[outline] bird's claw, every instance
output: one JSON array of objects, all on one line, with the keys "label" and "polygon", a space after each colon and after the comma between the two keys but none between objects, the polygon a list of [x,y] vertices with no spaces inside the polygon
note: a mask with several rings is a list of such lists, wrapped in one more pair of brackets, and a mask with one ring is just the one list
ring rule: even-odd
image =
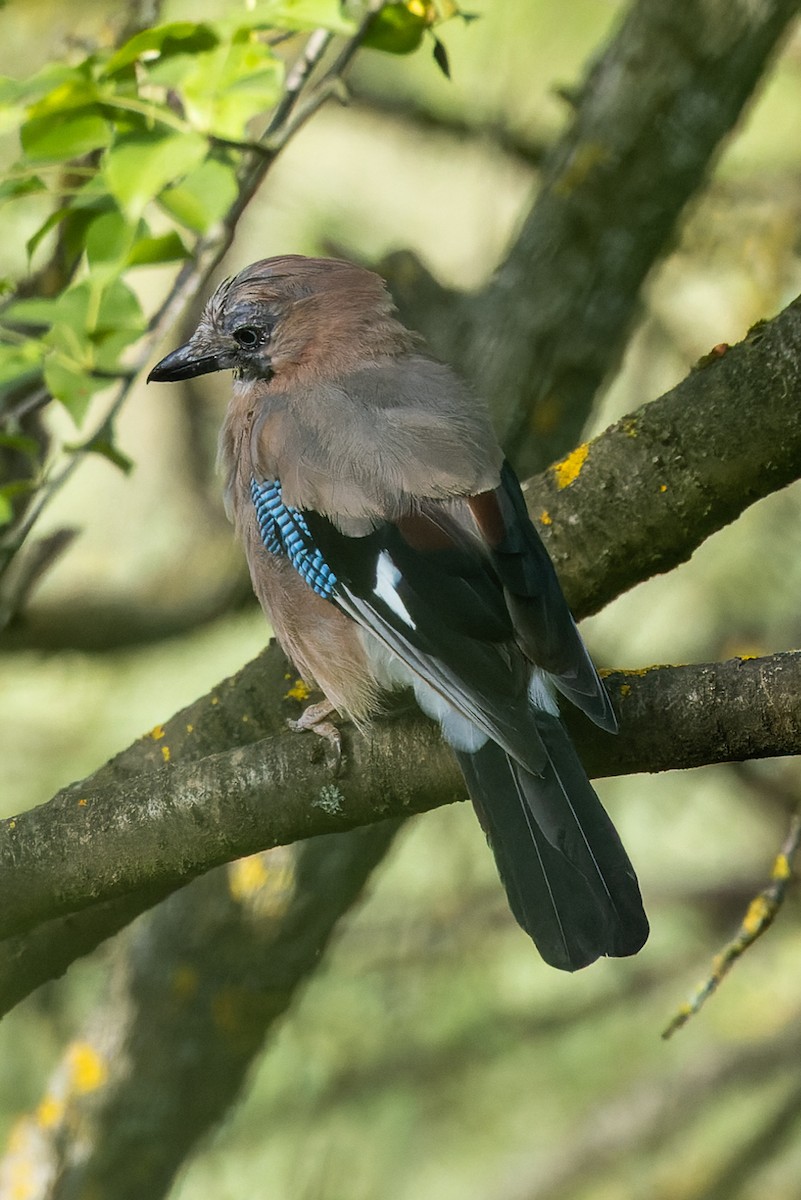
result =
[{"label": "bird's claw", "polygon": [[326,760],[337,774],[342,764],[342,738],[340,730],[329,718],[336,710],[335,706],[327,699],[308,706],[297,720],[288,719],[286,723],[293,732],[311,732],[323,739],[326,744]]}]

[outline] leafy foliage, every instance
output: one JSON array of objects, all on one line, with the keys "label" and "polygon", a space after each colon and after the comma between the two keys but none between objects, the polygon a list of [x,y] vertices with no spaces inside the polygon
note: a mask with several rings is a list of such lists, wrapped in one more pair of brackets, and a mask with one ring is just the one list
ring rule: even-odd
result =
[{"label": "leafy foliage", "polygon": [[[26,79],[0,78],[0,131],[18,133],[20,155],[0,185],[0,203],[34,196],[47,213],[26,243],[29,265],[36,266],[46,250],[52,257],[25,297],[9,297],[0,316],[0,421],[31,388],[44,386],[80,425],[93,394],[130,375],[125,355],[149,325],[129,278],[136,267],[175,263],[194,255],[197,239],[210,235],[229,215],[238,197],[243,166],[259,144],[258,118],[276,108],[284,93],[284,65],[275,48],[286,36],[318,28],[351,37],[360,29],[364,43],[397,54],[416,49],[426,31],[459,11],[451,1],[388,3],[363,25],[368,11],[364,0],[264,0],[253,7],[209,21],[170,21],[138,32],[118,47],[97,48],[71,62],[52,62]],[[21,491],[16,480],[1,487],[0,525],[15,516],[10,496]],[[84,444],[121,462],[112,438]],[[19,432],[13,421],[5,422],[12,436]]]}]

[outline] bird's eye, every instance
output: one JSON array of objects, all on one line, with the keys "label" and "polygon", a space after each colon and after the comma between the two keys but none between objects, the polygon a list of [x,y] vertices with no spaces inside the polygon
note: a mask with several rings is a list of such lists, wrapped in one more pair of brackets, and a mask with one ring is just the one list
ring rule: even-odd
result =
[{"label": "bird's eye", "polygon": [[252,326],[242,326],[233,331],[233,338],[243,350],[254,350],[260,346],[265,340],[266,332],[263,328]]}]

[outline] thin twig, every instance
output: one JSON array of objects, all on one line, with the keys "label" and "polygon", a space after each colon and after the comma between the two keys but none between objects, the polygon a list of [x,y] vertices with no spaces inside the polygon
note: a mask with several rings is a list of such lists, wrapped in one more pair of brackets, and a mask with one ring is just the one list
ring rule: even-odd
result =
[{"label": "thin twig", "polygon": [[779,852],[774,861],[769,884],[751,901],[737,933],[713,959],[709,975],[697,988],[689,1000],[680,1007],[662,1033],[663,1039],[668,1039],[690,1019],[716,990],[735,962],[771,925],[784,901],[792,875],[792,863],[801,843],[801,815],[797,810],[791,818],[790,827]]},{"label": "thin twig", "polygon": [[321,28],[314,31],[308,39],[302,53],[287,75],[284,94],[267,126],[264,135],[264,140],[268,140],[287,120],[293,109],[302,89],[314,68],[321,59],[331,42],[333,35],[327,30]]}]

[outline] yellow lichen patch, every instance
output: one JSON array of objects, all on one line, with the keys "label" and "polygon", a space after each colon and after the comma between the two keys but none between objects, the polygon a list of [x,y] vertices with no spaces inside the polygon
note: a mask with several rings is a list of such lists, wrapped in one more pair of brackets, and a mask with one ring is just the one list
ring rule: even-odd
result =
[{"label": "yellow lichen patch", "polygon": [[165,737],[165,731],[163,726],[159,724],[154,727],[150,732],[149,736],[154,740],[159,740]]},{"label": "yellow lichen patch", "polygon": [[189,723],[185,726],[187,734],[191,734],[194,730],[194,725],[190,723]]},{"label": "yellow lichen patch", "polygon": [[665,493],[667,490],[667,485],[665,484],[661,484],[659,488],[660,493]]},{"label": "yellow lichen patch", "polygon": [[626,436],[632,438],[636,438],[638,435],[638,431],[636,418],[632,417],[621,420],[621,427]]},{"label": "yellow lichen patch", "polygon": [[270,920],[281,916],[286,910],[294,895],[296,879],[294,855],[291,848],[277,848],[267,853],[262,853],[238,860],[228,866],[228,885],[232,898],[246,909],[256,920]]},{"label": "yellow lichen patch", "polygon": [[771,915],[770,905],[764,895],[758,895],[750,904],[742,924],[743,931],[749,935],[755,935]]},{"label": "yellow lichen patch", "polygon": [[240,901],[250,897],[267,884],[269,875],[266,865],[261,855],[257,854],[239,860],[229,865],[228,874],[229,891],[235,900]]},{"label": "yellow lichen patch", "polygon": [[85,798],[79,798],[77,802],[78,806],[83,807],[87,806],[88,802],[89,801]]},{"label": "yellow lichen patch", "polygon": [[8,823],[8,829],[13,831],[16,827],[16,821],[15,819],[11,819]]},{"label": "yellow lichen patch", "polygon": [[215,706],[219,704],[219,699],[217,696],[213,696],[210,702],[212,706]]},{"label": "yellow lichen patch", "polygon": [[244,714],[241,719],[243,723],[249,723],[250,721],[250,717],[248,714]]},{"label": "yellow lichen patch", "polygon": [[654,664],[650,666],[642,668],[631,668],[621,672],[625,677],[634,678],[642,678],[651,672],[664,669],[662,664]]},{"label": "yellow lichen patch", "polygon": [[631,686],[628,684],[624,684],[620,686],[619,692],[621,697],[627,697],[631,692]]},{"label": "yellow lichen patch", "polygon": [[589,443],[582,443],[563,460],[553,465],[552,469],[556,479],[557,485],[560,489],[564,489],[573,483],[578,477],[587,459],[589,451]]},{"label": "yellow lichen patch", "polygon": [[39,1126],[44,1129],[51,1129],[60,1123],[64,1114],[65,1108],[64,1101],[48,1092],[37,1106],[35,1118]]},{"label": "yellow lichen patch", "polygon": [[107,1078],[108,1072],[106,1064],[96,1049],[89,1042],[75,1042],[69,1049],[67,1055],[67,1064],[69,1068],[73,1090],[78,1094],[85,1094],[95,1090],[103,1085]]},{"label": "yellow lichen patch", "polygon": [[292,699],[300,701],[305,701],[311,695],[311,689],[300,678],[296,678],[295,682],[284,695],[284,699]]},{"label": "yellow lichen patch", "polygon": [[199,981],[198,971],[188,964],[181,964],[172,972],[171,989],[175,998],[182,1002],[187,1002],[196,994]]},{"label": "yellow lichen patch", "polygon": [[560,177],[558,177],[553,187],[553,191],[557,196],[564,197],[571,195],[573,191],[583,183],[594,169],[607,161],[610,155],[610,150],[599,142],[587,141],[577,145]]},{"label": "yellow lichen patch", "polygon": [[553,520],[548,511],[547,510],[543,510],[540,515],[540,523],[544,526],[550,526]]},{"label": "yellow lichen patch", "polygon": [[161,752],[164,762],[167,763],[171,760],[171,752],[169,746],[165,745],[161,747]]},{"label": "yellow lichen patch", "polygon": [[790,878],[790,864],[786,854],[780,852],[775,859],[771,873],[771,878],[776,881],[785,881]]}]

